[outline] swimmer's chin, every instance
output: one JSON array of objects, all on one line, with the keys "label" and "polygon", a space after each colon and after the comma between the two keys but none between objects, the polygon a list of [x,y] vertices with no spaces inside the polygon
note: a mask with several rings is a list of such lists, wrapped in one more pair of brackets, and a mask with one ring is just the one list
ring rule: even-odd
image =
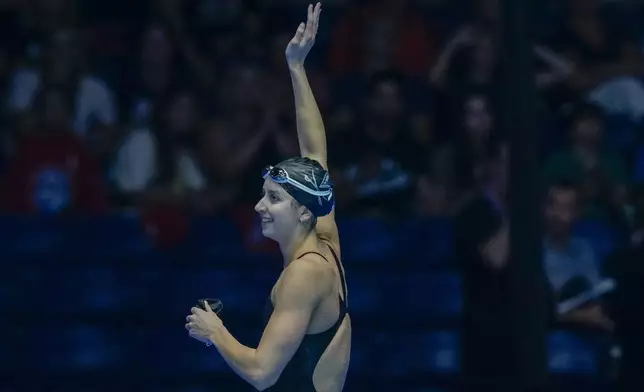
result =
[{"label": "swimmer's chin", "polygon": [[270,239],[274,239],[274,227],[273,222],[262,222],[261,225],[261,229],[263,236]]}]

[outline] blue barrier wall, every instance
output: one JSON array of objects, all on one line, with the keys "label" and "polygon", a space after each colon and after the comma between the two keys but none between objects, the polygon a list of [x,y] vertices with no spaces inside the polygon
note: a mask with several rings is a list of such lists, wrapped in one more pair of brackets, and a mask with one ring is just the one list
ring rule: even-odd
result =
[{"label": "blue barrier wall", "polygon": [[[256,345],[263,326],[260,316],[271,286],[279,272],[281,262],[278,255],[246,251],[241,232],[228,220],[203,218],[192,221],[186,242],[172,249],[157,250],[144,233],[137,215],[94,219],[54,219],[3,218],[0,222],[0,258],[3,263],[3,282],[0,286],[0,307],[3,313],[3,348],[0,352],[1,374],[12,386],[41,391],[128,391],[243,391],[249,389],[232,374],[216,352],[187,337],[183,321],[196,298],[219,297],[224,303],[223,319],[231,331],[245,344]],[[458,320],[461,308],[459,275],[452,267],[450,223],[446,220],[391,222],[361,219],[339,221],[354,329],[352,362],[347,390],[424,390],[418,388],[451,384],[459,371]],[[553,373],[576,376],[593,373],[597,362],[591,345],[565,331],[555,331],[550,337],[550,366]],[[593,242],[607,253],[614,244],[604,231],[590,223],[581,226],[580,232],[602,237]]]}]

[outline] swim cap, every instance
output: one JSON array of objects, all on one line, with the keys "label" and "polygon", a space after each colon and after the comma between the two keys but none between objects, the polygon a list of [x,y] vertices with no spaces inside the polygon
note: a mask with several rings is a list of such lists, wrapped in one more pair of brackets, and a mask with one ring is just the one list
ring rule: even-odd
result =
[{"label": "swim cap", "polygon": [[298,157],[288,159],[274,166],[268,166],[263,173],[263,179],[269,177],[275,182],[279,184],[299,203],[308,208],[315,217],[321,217],[327,215],[332,211],[335,201],[333,193],[333,184],[329,177],[328,171],[323,168],[320,163],[310,158]]}]

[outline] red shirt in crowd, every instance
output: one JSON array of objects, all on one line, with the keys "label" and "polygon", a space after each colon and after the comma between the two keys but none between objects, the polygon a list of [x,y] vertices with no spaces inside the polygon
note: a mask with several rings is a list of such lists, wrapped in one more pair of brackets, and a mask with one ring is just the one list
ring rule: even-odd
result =
[{"label": "red shirt in crowd", "polygon": [[[408,76],[425,77],[436,59],[436,47],[435,36],[422,17],[407,11],[401,12],[400,16],[387,15],[388,10],[375,6],[365,8],[361,8],[348,15],[342,20],[334,31],[330,46],[329,61],[330,68],[333,72],[344,73],[359,72],[363,70],[370,50],[368,42],[375,40],[392,40],[387,46],[391,51],[389,68],[396,69]],[[379,21],[387,18],[392,18],[394,23],[393,32],[384,33],[387,38],[381,36]]]},{"label": "red shirt in crowd", "polygon": [[97,163],[91,157],[79,137],[71,132],[58,132],[54,133],[35,133],[24,137],[20,142],[13,159],[10,161],[4,183],[4,208],[10,212],[54,214],[71,211],[93,214],[105,212],[108,205],[106,188],[101,178]]}]

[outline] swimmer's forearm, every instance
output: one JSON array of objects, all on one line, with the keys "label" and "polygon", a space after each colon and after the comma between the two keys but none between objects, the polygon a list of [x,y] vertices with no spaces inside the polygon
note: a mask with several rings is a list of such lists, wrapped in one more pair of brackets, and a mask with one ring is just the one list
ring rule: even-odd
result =
[{"label": "swimmer's forearm", "polygon": [[214,330],[210,336],[210,340],[231,368],[242,378],[258,390],[263,390],[267,388],[267,378],[260,367],[256,357],[256,350],[243,345],[237,341],[222,324]]},{"label": "swimmer's forearm", "polygon": [[325,130],[323,121],[319,109],[312,91],[305,71],[303,65],[289,67],[293,87],[296,115],[298,139],[300,148],[301,155],[315,159],[320,160],[322,165],[326,167],[326,161],[327,155]]}]

